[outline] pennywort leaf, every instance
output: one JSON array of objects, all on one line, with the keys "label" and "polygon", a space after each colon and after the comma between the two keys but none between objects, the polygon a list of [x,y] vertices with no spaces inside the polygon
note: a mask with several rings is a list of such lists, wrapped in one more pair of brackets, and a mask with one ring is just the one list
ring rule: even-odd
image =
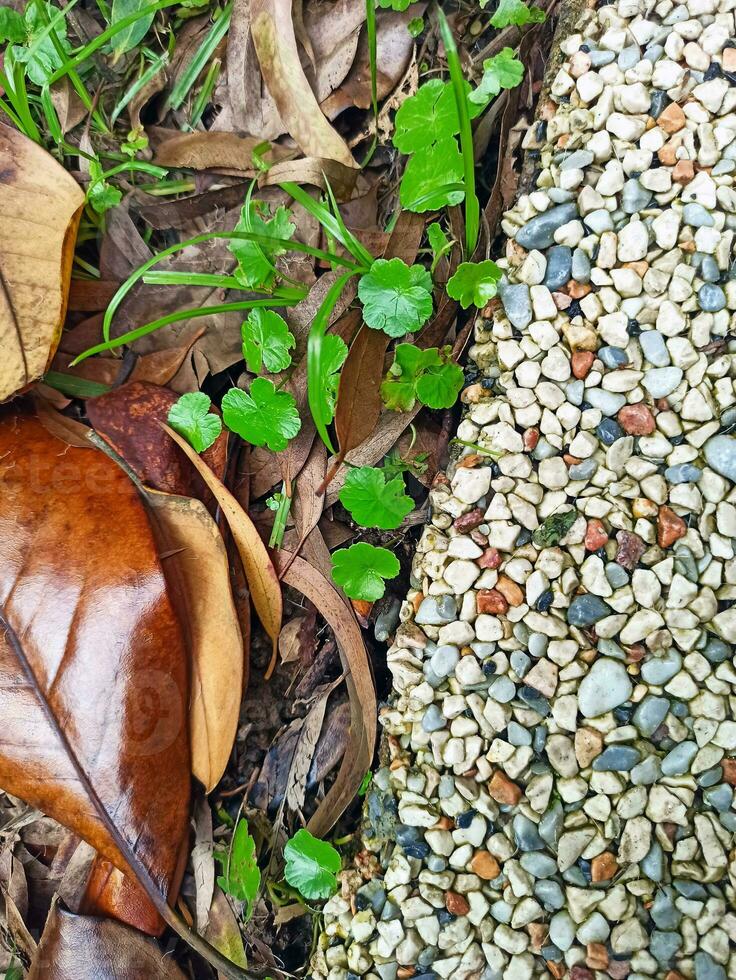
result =
[{"label": "pennywort leaf", "polygon": [[222,421],[218,415],[210,412],[211,402],[209,397],[205,393],[197,391],[181,395],[169,411],[167,420],[169,425],[189,442],[192,447],[200,454],[212,446],[222,431]]},{"label": "pennywort leaf", "polygon": [[481,308],[492,298],[497,294],[497,287],[502,275],[501,269],[491,259],[476,263],[472,262],[461,263],[455,273],[447,282],[447,292],[450,297],[460,302],[461,306],[465,309],[472,305]]},{"label": "pennywort leaf", "polygon": [[249,371],[259,373],[265,365],[265,370],[272,373],[284,370],[291,364],[292,359],[290,351],[295,345],[295,339],[283,317],[274,311],[265,309],[254,309],[242,325],[243,353]]},{"label": "pennywort leaf", "polygon": [[337,889],[337,873],[341,867],[341,858],[336,849],[328,842],[320,840],[305,829],[300,829],[287,843],[284,849],[284,855],[286,863],[284,875],[287,882],[294,887],[308,900],[329,898]]},{"label": "pennywort leaf", "polygon": [[433,254],[431,270],[433,272],[442,257],[452,249],[454,243],[446,234],[438,222],[433,222],[427,228],[427,236],[429,244]]},{"label": "pennywort leaf", "polygon": [[270,287],[276,278],[272,260],[288,251],[283,242],[291,239],[296,229],[291,220],[291,212],[281,205],[273,215],[269,216],[268,206],[263,202],[249,200],[242,210],[240,218],[234,230],[261,236],[272,241],[268,243],[240,240],[232,240],[228,247],[238,261],[238,267],[234,275],[245,288]]},{"label": "pennywort leaf", "polygon": [[360,278],[358,286],[358,295],[363,305],[363,314],[366,324],[373,329],[382,330],[392,337],[399,337],[419,329],[432,315],[432,279],[428,271],[419,264],[409,267],[401,258],[377,259],[369,271]]},{"label": "pennywort leaf", "polygon": [[93,210],[101,215],[119,204],[122,198],[122,192],[107,181],[104,176],[103,168],[98,160],[94,159],[89,161],[90,182],[87,191],[86,197]]},{"label": "pennywort leaf", "polygon": [[400,563],[394,554],[388,549],[371,545],[365,542],[360,542],[348,548],[336,551],[332,558],[332,579],[341,588],[349,598],[372,602],[381,598],[385,591],[385,579],[395,578],[400,572]]},{"label": "pennywort leaf", "polygon": [[498,29],[512,25],[521,27],[529,23],[542,23],[545,19],[545,12],[537,7],[530,7],[521,0],[499,0],[499,5],[490,22],[492,26]]},{"label": "pennywort leaf", "polygon": [[[450,83],[437,79],[432,79],[421,86],[414,95],[403,101],[396,114],[393,143],[400,152],[408,154],[430,146],[439,141],[460,133],[460,122],[458,117],[456,100]],[[473,118],[482,112],[484,104],[468,103],[469,116]],[[464,89],[468,97],[471,91],[470,84],[464,80]]]},{"label": "pennywort leaf", "polygon": [[411,344],[400,344],[396,346],[394,363],[381,387],[381,393],[387,407],[396,411],[410,411],[417,401],[429,407],[438,409],[452,407],[462,386],[464,377],[462,369],[450,359],[450,347],[442,349],[434,348],[422,350]]},{"label": "pennywort leaf", "polygon": [[414,507],[413,499],[406,494],[403,477],[399,475],[387,480],[385,470],[376,467],[365,466],[351,468],[347,474],[345,482],[339,493],[339,499],[355,521],[364,527],[373,527],[387,530],[397,528]]},{"label": "pennywort leaf", "polygon": [[456,141],[452,136],[439,141],[433,146],[410,157],[405,168],[400,185],[400,202],[405,209],[414,212],[424,212],[430,210],[439,210],[444,207],[459,204],[463,201],[465,193],[463,182],[463,159]]},{"label": "pennywort leaf", "polygon": [[484,61],[483,65],[484,73],[479,85],[469,96],[470,103],[486,104],[490,98],[497,96],[501,90],[513,88],[521,83],[524,73],[524,67],[510,47],[505,47],[495,56]]},{"label": "pennywort leaf", "polygon": [[288,392],[277,390],[271,380],[257,377],[251,384],[248,392],[233,387],[224,396],[222,402],[223,419],[227,427],[248,442],[257,446],[265,445],[274,452],[282,451],[301,428],[301,422],[294,397]]},{"label": "pennywort leaf", "polygon": [[348,346],[342,338],[333,334],[326,334],[323,339],[319,370],[321,379],[320,384],[326,413],[325,418],[329,424],[334,416],[340,375],[338,375],[348,355]]},{"label": "pennywort leaf", "polygon": [[241,818],[236,827],[229,852],[222,853],[215,851],[214,858],[222,866],[223,874],[216,879],[221,889],[238,900],[246,903],[246,920],[251,917],[255,900],[260,886],[261,874],[257,863],[255,843],[249,832],[247,821]]},{"label": "pennywort leaf", "polygon": [[399,12],[404,12],[414,0],[377,0],[377,5],[384,9],[392,9]]}]

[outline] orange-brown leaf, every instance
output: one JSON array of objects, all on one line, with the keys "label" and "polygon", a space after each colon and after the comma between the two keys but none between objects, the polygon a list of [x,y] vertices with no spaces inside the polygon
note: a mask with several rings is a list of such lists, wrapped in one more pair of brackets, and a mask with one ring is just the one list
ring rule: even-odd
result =
[{"label": "orange-brown leaf", "polygon": [[187,716],[189,690],[186,650],[145,510],[132,483],[115,463],[102,453],[65,445],[46,430],[35,417],[6,409],[0,416],[0,618],[0,787],[69,827],[125,874],[131,866],[99,814],[97,797],[137,861],[141,863],[164,896],[173,897],[178,889],[182,843],[187,839],[190,775]]},{"label": "orange-brown leaf", "polygon": [[165,430],[187,456],[216,499],[228,524],[242,561],[255,609],[263,626],[276,648],[281,627],[283,611],[283,602],[279,581],[268,551],[251,519],[235,498],[188,443],[168,426],[164,425]]}]

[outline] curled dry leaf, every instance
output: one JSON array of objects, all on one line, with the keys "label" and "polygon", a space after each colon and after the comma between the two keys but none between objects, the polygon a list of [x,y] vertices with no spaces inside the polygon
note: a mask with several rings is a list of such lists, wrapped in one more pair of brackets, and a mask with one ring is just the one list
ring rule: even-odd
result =
[{"label": "curled dry leaf", "polygon": [[[261,171],[256,171],[252,158],[253,150],[263,142],[250,136],[241,137],[233,133],[207,131],[203,132],[181,133],[174,131],[156,130],[156,142],[155,163],[162,166],[203,170],[210,169],[254,176]],[[271,164],[287,159],[294,155],[293,151],[277,145],[273,145],[263,156],[265,162]]]},{"label": "curled dry leaf", "polygon": [[302,559],[282,550],[278,554],[278,564],[282,567],[290,565],[283,577],[285,583],[300,592],[314,604],[332,629],[336,639],[345,671],[351,706],[350,740],[335,781],[308,823],[307,828],[314,836],[322,837],[328,832],[354,798],[372,761],[375,744],[377,721],[377,706],[375,690],[368,656],[360,630],[351,611],[328,580],[316,569]]},{"label": "curled dry leaf", "polygon": [[216,499],[229,526],[244,568],[254,606],[265,631],[272,640],[275,660],[283,613],[283,601],[279,581],[270,556],[254,524],[235,498],[200,457],[184,439],[167,426],[162,427],[187,456]]},{"label": "curled dry leaf", "polygon": [[0,124],[0,322],[0,402],[43,375],[56,349],[65,317],[76,234],[85,195],[70,175],[43,149],[18,131]]},{"label": "curled dry leaf", "polygon": [[250,29],[264,81],[278,108],[279,114],[289,133],[306,156],[331,158],[349,167],[356,167],[356,163],[347,145],[324,116],[301,65],[293,25],[290,0],[253,0],[250,11],[251,19]]},{"label": "curled dry leaf", "polygon": [[356,182],[358,171],[334,160],[323,158],[306,157],[274,164],[260,179],[260,186],[277,185],[286,182],[292,182],[301,185],[310,185],[326,190],[328,183],[338,201],[343,201],[349,199]]},{"label": "curled dry leaf", "polygon": [[[86,405],[88,417],[95,429],[128,465],[142,482],[156,490],[210,500],[203,480],[196,474],[162,431],[159,423],[165,422],[170,408],[177,400],[177,394],[166,388],[137,381],[128,383],[94,399],[88,399]],[[202,457],[218,477],[224,473],[226,464],[227,436],[224,431]]]},{"label": "curled dry leaf", "polygon": [[227,765],[237,730],[243,675],[243,643],[231,593],[226,550],[217,526],[202,503],[190,498],[148,491],[146,497],[161,558],[173,602],[179,613],[191,660],[190,740],[193,772],[208,793],[217,785]]},{"label": "curled dry leaf", "polygon": [[[0,471],[4,488],[0,510],[0,737],[0,787],[45,812],[84,839],[118,869],[130,875],[130,866],[100,815],[102,807],[163,895],[172,898],[178,889],[188,822],[190,771],[187,729],[188,679],[186,651],[146,513],[132,483],[112,460],[101,453],[67,446],[49,433],[33,416],[5,411],[0,417]],[[128,905],[129,920],[150,927],[150,913],[138,904]]]},{"label": "curled dry leaf", "polygon": [[26,980],[185,980],[185,976],[170,955],[165,955],[154,941],[133,930],[111,920],[75,915],[54,902],[49,914],[36,954]]}]

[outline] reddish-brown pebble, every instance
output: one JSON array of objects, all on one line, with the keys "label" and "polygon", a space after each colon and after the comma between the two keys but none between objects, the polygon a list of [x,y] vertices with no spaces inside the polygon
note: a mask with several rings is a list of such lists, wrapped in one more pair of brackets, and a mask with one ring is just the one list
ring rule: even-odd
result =
[{"label": "reddish-brown pebble", "polygon": [[570,973],[570,980],[595,980],[595,976],[592,970],[578,964],[572,966]]},{"label": "reddish-brown pebble", "polygon": [[500,575],[496,584],[496,590],[500,592],[505,598],[510,606],[518,607],[524,603],[524,592],[518,584],[508,577],[504,575]]},{"label": "reddish-brown pebble", "polygon": [[509,603],[503,594],[495,589],[478,591],[476,600],[477,610],[478,614],[488,614],[497,615],[504,614],[508,611]]},{"label": "reddish-brown pebble", "polygon": [[686,117],[682,107],[675,102],[671,102],[660,114],[657,119],[657,125],[665,132],[670,135],[678,132],[686,126]]},{"label": "reddish-brown pebble", "polygon": [[649,435],[655,430],[655,421],[651,411],[643,402],[631,405],[627,405],[621,408],[617,417],[619,423],[627,434],[638,436]]},{"label": "reddish-brown pebble", "polygon": [[602,547],[607,543],[609,536],[601,520],[593,517],[587,524],[584,542],[585,548],[589,551],[595,551]]},{"label": "reddish-brown pebble", "polygon": [[633,571],[646,549],[646,545],[640,536],[634,533],[625,530],[621,530],[616,533],[616,538],[618,545],[618,550],[614,561],[629,571]]},{"label": "reddish-brown pebble", "polygon": [[609,960],[607,948],[603,943],[588,943],[586,947],[586,965],[594,970],[606,970]]},{"label": "reddish-brown pebble", "polygon": [[497,569],[500,565],[502,560],[500,552],[496,548],[488,547],[478,560],[478,563],[481,568],[488,569]]},{"label": "reddish-brown pebble", "polygon": [[522,790],[499,769],[494,774],[489,784],[488,790],[491,797],[497,802],[508,805],[516,805],[519,801],[522,795]]},{"label": "reddish-brown pebble", "polygon": [[581,380],[585,378],[591,369],[595,359],[595,354],[591,351],[576,351],[572,353],[571,366],[573,375],[576,379]]},{"label": "reddish-brown pebble", "polygon": [[523,438],[523,442],[524,450],[530,452],[535,448],[539,440],[540,434],[538,429],[534,428],[529,428],[524,431]]},{"label": "reddish-brown pebble", "polygon": [[724,780],[731,785],[736,786],[736,759],[723,759],[721,763]]},{"label": "reddish-brown pebble", "polygon": [[612,980],[626,980],[631,971],[631,966],[630,961],[624,960],[610,960],[608,967],[608,973]]},{"label": "reddish-brown pebble", "polygon": [[657,520],[657,541],[660,547],[664,548],[668,548],[676,541],[685,535],[687,531],[687,526],[684,520],[677,515],[670,507],[664,505],[659,508]]},{"label": "reddish-brown pebble", "polygon": [[476,852],[470,863],[470,868],[473,873],[484,880],[494,880],[499,876],[501,869],[497,859],[487,851],[483,850]]},{"label": "reddish-brown pebble", "polygon": [[566,287],[569,295],[574,299],[580,299],[587,295],[591,292],[592,288],[589,284],[582,284],[573,280]]},{"label": "reddish-brown pebble", "polygon": [[475,508],[465,514],[458,517],[453,523],[454,528],[461,533],[466,533],[471,531],[483,523],[485,519],[483,510],[479,508]]},{"label": "reddish-brown pebble", "polygon": [[591,877],[593,882],[598,882],[611,880],[615,875],[618,870],[618,864],[614,856],[611,852],[603,852],[592,859],[591,864]]},{"label": "reddish-brown pebble", "polygon": [[449,891],[446,895],[445,903],[447,911],[453,915],[460,916],[467,915],[470,909],[469,903],[463,895],[455,892]]},{"label": "reddish-brown pebble", "polygon": [[672,172],[672,178],[674,182],[684,185],[690,182],[694,177],[694,165],[692,160],[678,160]]}]

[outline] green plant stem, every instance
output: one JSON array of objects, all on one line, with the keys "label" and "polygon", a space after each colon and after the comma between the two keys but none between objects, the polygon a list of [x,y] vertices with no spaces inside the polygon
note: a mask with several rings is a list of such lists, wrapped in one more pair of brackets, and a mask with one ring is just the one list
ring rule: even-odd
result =
[{"label": "green plant stem", "polygon": [[207,36],[204,40],[172,89],[167,100],[167,106],[173,109],[178,109],[181,105],[228,29],[231,17],[233,5],[232,1],[223,9],[220,16],[214,23]]},{"label": "green plant stem", "polygon": [[466,248],[469,259],[473,254],[478,239],[480,224],[480,208],[475,185],[475,167],[473,138],[465,88],[465,81],[456,45],[444,12],[439,7],[437,13],[441,36],[445,50],[460,126],[460,141],[463,159],[465,199],[465,218]]},{"label": "green plant stem", "polygon": [[43,383],[70,397],[80,398],[84,399],[101,395],[106,393],[110,390],[109,386],[82,378],[55,371],[48,371],[42,378]]},{"label": "green plant stem", "polygon": [[287,494],[287,487],[285,481],[282,486],[278,509],[275,514],[274,522],[269,541],[269,547],[274,548],[280,548],[282,544],[286,528],[286,524],[291,507],[292,501],[291,495]]},{"label": "green plant stem", "polygon": [[292,182],[283,182],[279,186],[318,220],[327,233],[333,236],[353,257],[366,271],[373,264],[374,258],[368,250],[350,233],[339,214],[334,214],[323,204],[313,198],[298,185]]},{"label": "green plant stem", "polygon": [[332,312],[343,290],[354,273],[350,272],[343,275],[334,282],[328,291],[315,317],[309,332],[307,346],[307,385],[308,403],[317,431],[331,454],[336,454],[326,428],[331,420],[328,415],[322,383],[322,342],[328,328]]},{"label": "green plant stem", "polygon": [[129,88],[116,105],[112,112],[110,119],[113,126],[122,112],[131,101],[166,64],[168,64],[169,58],[168,53],[166,52],[158,56]]}]

